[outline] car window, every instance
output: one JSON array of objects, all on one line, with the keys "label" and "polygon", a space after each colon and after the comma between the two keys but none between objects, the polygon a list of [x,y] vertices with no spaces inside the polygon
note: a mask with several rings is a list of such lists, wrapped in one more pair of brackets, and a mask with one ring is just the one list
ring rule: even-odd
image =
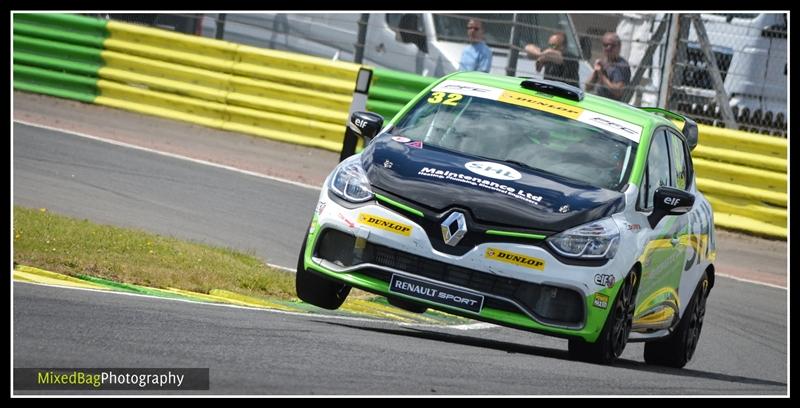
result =
[{"label": "car window", "polygon": [[412,110],[401,119],[391,133],[395,135],[400,135],[432,145],[466,154],[502,161],[513,162],[520,165],[571,179],[593,186],[615,190],[625,183],[637,144],[632,141],[600,128],[555,114],[489,99],[439,92],[431,92],[428,97],[422,98]]},{"label": "car window", "polygon": [[659,186],[671,186],[670,177],[670,166],[667,139],[667,134],[663,129],[659,129],[655,133],[651,142],[646,168],[643,180],[642,197],[643,201],[641,205],[642,209],[647,209],[652,208],[654,192]]},{"label": "car window", "polygon": [[688,184],[687,180],[688,174],[687,168],[685,143],[679,136],[669,131],[669,137],[670,141],[672,168],[671,173],[674,187],[685,190]]}]

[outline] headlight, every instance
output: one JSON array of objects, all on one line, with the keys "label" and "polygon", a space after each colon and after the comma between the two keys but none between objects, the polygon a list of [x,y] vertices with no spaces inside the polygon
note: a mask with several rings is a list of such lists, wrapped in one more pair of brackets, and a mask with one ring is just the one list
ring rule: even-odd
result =
[{"label": "headlight", "polygon": [[554,250],[560,254],[568,257],[593,259],[602,258],[610,259],[614,257],[618,246],[619,238],[619,230],[616,224],[610,217],[579,226],[550,237],[547,242]]},{"label": "headlight", "polygon": [[363,202],[372,199],[373,195],[368,180],[360,162],[360,155],[356,155],[345,160],[339,164],[331,178],[330,187],[333,192],[338,196],[350,202]]}]

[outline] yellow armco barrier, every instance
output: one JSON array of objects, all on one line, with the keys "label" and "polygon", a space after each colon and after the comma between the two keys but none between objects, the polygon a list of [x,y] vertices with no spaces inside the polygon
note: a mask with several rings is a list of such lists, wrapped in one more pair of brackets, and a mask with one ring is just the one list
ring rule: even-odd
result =
[{"label": "yellow armco barrier", "polygon": [[776,137],[757,134],[704,125],[698,125],[698,129],[702,142],[704,146],[714,147],[750,153],[784,159],[784,161],[787,157],[787,139]]},{"label": "yellow armco barrier", "polygon": [[340,151],[360,65],[259,48],[152,28],[112,21],[108,23],[109,34],[102,56],[106,64],[99,72],[100,80],[98,84],[101,93],[96,103],[265,137],[276,140]]},{"label": "yellow armco barrier", "polygon": [[787,151],[788,143],[785,139],[707,126],[699,124],[699,145],[692,153],[698,188],[705,194],[714,209],[716,225],[763,236],[786,239],[787,235],[787,206],[788,202],[787,185]]}]

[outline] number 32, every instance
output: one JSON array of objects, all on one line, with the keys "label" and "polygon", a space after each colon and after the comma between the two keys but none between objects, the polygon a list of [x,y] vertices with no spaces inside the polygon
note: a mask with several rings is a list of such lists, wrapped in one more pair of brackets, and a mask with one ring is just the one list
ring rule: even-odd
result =
[{"label": "number 32", "polygon": [[431,97],[426,100],[430,103],[435,104],[441,103],[444,105],[457,106],[458,102],[463,98],[463,95],[454,93],[448,94],[441,92],[433,92]]}]

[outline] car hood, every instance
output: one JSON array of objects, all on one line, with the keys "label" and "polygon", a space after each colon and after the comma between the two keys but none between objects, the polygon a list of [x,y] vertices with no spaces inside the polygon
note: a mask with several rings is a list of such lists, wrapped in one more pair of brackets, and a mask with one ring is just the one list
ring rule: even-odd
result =
[{"label": "car hood", "polygon": [[459,208],[469,211],[476,220],[487,224],[554,232],[560,231],[608,216],[621,210],[624,205],[623,193],[587,185],[549,173],[534,170],[521,166],[463,154],[395,136],[384,135],[375,139],[363,152],[361,159],[369,181],[373,186],[441,214],[451,208]]}]

